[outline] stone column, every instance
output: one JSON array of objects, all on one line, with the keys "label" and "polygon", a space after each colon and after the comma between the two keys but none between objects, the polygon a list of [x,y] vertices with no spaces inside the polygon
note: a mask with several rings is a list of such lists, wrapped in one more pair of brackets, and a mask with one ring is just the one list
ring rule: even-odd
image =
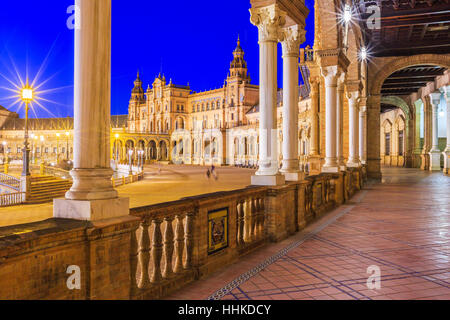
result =
[{"label": "stone column", "polygon": [[339,167],[341,171],[346,171],[346,165],[344,160],[343,151],[343,135],[344,127],[343,129],[344,122],[343,109],[344,85],[346,74],[342,73],[338,79],[337,87],[336,114],[337,123],[336,124],[336,132],[337,136],[336,145],[336,154]]},{"label": "stone column", "polygon": [[360,102],[359,117],[359,151],[360,161],[362,164],[366,164],[366,116],[366,108],[364,99],[363,98]]},{"label": "stone column", "polygon": [[75,30],[74,112],[74,168],[71,172],[73,179],[73,186],[66,194],[66,199],[55,199],[54,204],[54,218],[69,218],[81,220],[100,220],[129,214],[129,198],[118,198],[118,192],[113,188],[111,180],[113,172],[110,166],[110,93],[111,61],[111,0],[96,1],[88,0],[76,0],[76,5],[79,9],[79,26]]},{"label": "stone column", "polygon": [[271,186],[284,184],[285,180],[283,175],[279,174],[278,163],[277,132],[277,115],[276,111],[277,99],[277,46],[280,29],[285,25],[285,13],[279,9],[278,5],[271,5],[266,7],[250,9],[251,15],[251,22],[258,27],[259,31],[260,59],[260,97],[259,101],[260,115],[260,148],[259,169],[252,178],[252,185],[271,185]]},{"label": "stone column", "polygon": [[423,102],[424,118],[424,142],[422,151],[421,156],[421,164],[420,168],[423,170],[429,170],[429,152],[431,148],[431,138],[430,134],[431,128],[431,112],[430,97],[426,96],[422,98]]},{"label": "stone column", "polygon": [[429,171],[435,171],[440,170],[440,159],[441,153],[439,149],[438,140],[438,119],[439,115],[438,112],[438,108],[440,103],[441,93],[437,91],[437,93],[430,93],[432,112],[432,140],[431,149],[429,153],[430,155],[430,166]]},{"label": "stone column", "polygon": [[321,170],[324,172],[339,172],[339,168],[337,160],[336,144],[337,140],[336,135],[337,132],[336,127],[337,122],[336,117],[337,84],[337,83],[340,72],[337,65],[335,66],[324,67],[320,69],[325,80],[326,96],[325,94],[326,104],[326,152],[325,163]]},{"label": "stone column", "polygon": [[283,53],[283,142],[282,146],[283,156],[283,166],[281,170],[287,181],[298,181],[303,179],[304,177],[299,168],[298,133],[298,123],[299,83],[299,70],[298,66],[299,60],[299,48],[305,39],[305,33],[298,24],[284,30],[282,43]]},{"label": "stone column", "polygon": [[311,140],[309,158],[308,156],[309,164],[309,170],[311,175],[319,174],[321,169],[320,152],[319,141],[320,129],[319,119],[320,121],[319,108],[319,95],[320,81],[318,77],[314,79],[311,78],[310,85],[311,83],[311,94],[310,92],[311,100]]},{"label": "stone column", "polygon": [[348,167],[360,167],[359,150],[359,122],[358,117],[359,113],[358,104],[359,91],[348,92],[349,112],[349,158],[347,164]]},{"label": "stone column", "polygon": [[366,161],[367,171],[367,175],[369,179],[377,180],[380,181],[382,177],[381,173],[380,152],[380,117],[381,99],[380,95],[375,95],[373,94],[367,97],[366,109],[367,114],[366,135],[367,142],[366,147],[367,157]]},{"label": "stone column", "polygon": [[440,89],[444,96],[446,103],[446,148],[443,153],[444,159],[444,167],[443,172],[446,174],[450,174],[450,85]]}]

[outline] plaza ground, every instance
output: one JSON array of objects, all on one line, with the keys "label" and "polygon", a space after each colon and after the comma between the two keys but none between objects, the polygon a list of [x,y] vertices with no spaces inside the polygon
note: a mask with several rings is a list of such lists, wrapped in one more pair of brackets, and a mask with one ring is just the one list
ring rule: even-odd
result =
[{"label": "plaza ground", "polygon": [[[252,253],[240,261],[202,280],[193,283],[167,299],[179,299],[275,300],[288,299],[344,300],[349,299],[450,299],[450,178],[441,174],[401,168],[383,168],[383,183],[370,183],[348,203],[334,210],[298,234],[279,243],[269,245]],[[368,266],[377,266],[381,272],[381,290],[370,290],[367,286]]]},{"label": "plaza ground", "polygon": [[[191,166],[177,166],[173,165],[165,166],[150,165],[145,167],[145,176],[143,181],[123,186],[117,188],[121,197],[130,197],[130,207],[132,208],[181,199],[181,198],[220,191],[226,191],[244,188],[250,184],[251,176],[255,171],[251,169],[228,167],[222,167],[216,168],[218,180],[213,178],[207,179],[206,175],[207,167]],[[37,205],[25,205],[10,207],[0,208],[0,227],[39,221],[51,218],[53,214],[53,204],[39,204]]]}]

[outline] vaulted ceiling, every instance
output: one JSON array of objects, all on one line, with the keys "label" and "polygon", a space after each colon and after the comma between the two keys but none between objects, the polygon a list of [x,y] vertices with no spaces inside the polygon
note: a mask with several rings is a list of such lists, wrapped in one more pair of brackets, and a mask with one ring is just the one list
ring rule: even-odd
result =
[{"label": "vaulted ceiling", "polygon": [[421,88],[426,86],[428,82],[434,81],[436,77],[443,75],[446,69],[438,66],[428,65],[419,65],[417,66],[408,67],[395,72],[386,79],[382,87],[381,93],[383,96],[396,95],[408,95],[417,92]]},{"label": "vaulted ceiling", "polygon": [[[406,56],[415,54],[436,53],[450,53],[450,0],[357,0],[361,26],[364,30],[366,45],[370,50],[372,55],[376,57],[391,56]],[[376,6],[381,9],[381,21],[380,28],[373,28],[369,22],[374,13],[369,7]]]}]

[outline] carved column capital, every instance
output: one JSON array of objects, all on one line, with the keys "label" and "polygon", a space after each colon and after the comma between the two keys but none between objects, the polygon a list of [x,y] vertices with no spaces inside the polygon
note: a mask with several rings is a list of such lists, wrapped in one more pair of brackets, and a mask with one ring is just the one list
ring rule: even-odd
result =
[{"label": "carved column capital", "polygon": [[350,91],[352,92],[347,92],[347,97],[349,101],[353,103],[357,103],[359,101],[358,97],[359,99],[360,92],[358,91]]},{"label": "carved column capital", "polygon": [[328,86],[332,86],[336,87],[338,79],[341,73],[341,71],[337,65],[333,66],[321,67],[321,73],[325,80],[325,84],[328,88]]},{"label": "carved column capital", "polygon": [[290,27],[284,28],[280,33],[280,40],[282,44],[283,52],[283,57],[299,57],[299,49],[301,44],[306,41],[306,30],[299,25],[295,25]]},{"label": "carved column capital", "polygon": [[280,9],[278,5],[274,4],[269,6],[258,8],[251,8],[250,11],[251,17],[250,19],[251,23],[258,27],[259,31],[259,42],[277,42],[280,37],[280,29],[285,25],[286,21],[286,13]]},{"label": "carved column capital", "polygon": [[434,92],[429,95],[430,97],[430,102],[433,108],[438,108],[438,107],[440,103],[441,96],[441,92]]}]

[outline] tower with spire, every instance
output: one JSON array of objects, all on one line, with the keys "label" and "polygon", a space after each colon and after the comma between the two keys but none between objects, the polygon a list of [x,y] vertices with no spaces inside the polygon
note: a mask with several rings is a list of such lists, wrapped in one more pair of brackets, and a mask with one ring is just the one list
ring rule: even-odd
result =
[{"label": "tower with spire", "polygon": [[139,112],[141,104],[145,103],[145,98],[144,91],[142,87],[142,82],[140,78],[139,69],[137,72],[137,77],[134,82],[134,86],[132,90],[131,97],[129,105],[128,127],[132,130],[136,130],[139,126],[139,121],[140,119]]},{"label": "tower with spire", "polygon": [[244,51],[241,46],[240,38],[238,35],[237,46],[233,53],[233,59],[230,64],[230,68],[229,73],[227,80],[228,83],[233,82],[237,82],[238,84],[245,83],[250,83],[250,77],[248,72],[247,63],[244,58]]}]

